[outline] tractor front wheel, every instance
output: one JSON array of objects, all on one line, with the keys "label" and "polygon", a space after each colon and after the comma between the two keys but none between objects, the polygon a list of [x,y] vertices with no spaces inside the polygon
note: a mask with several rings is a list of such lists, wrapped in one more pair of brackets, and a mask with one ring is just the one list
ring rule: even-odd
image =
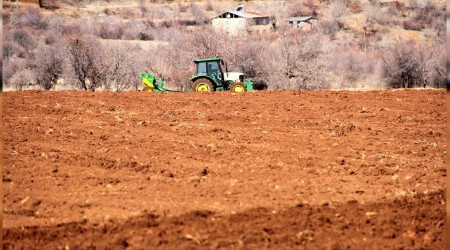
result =
[{"label": "tractor front wheel", "polygon": [[193,91],[196,92],[214,92],[215,90],[214,85],[209,79],[203,78],[202,78],[195,80],[192,86]]},{"label": "tractor front wheel", "polygon": [[235,92],[245,92],[246,90],[245,84],[241,82],[235,82],[230,85],[230,91]]}]

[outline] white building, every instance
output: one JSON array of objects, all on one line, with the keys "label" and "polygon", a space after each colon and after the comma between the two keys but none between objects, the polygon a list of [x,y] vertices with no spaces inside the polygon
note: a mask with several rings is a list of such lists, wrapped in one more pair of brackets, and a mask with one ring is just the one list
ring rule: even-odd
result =
[{"label": "white building", "polygon": [[269,32],[272,27],[271,19],[268,15],[261,13],[253,11],[245,11],[242,5],[234,11],[229,11],[222,14],[212,19],[212,24],[213,28],[217,31],[221,31],[227,33],[231,35],[237,35],[241,33],[254,32],[260,33],[263,32]]},{"label": "white building", "polygon": [[304,17],[290,17],[288,20],[289,25],[293,28],[304,30],[309,30],[314,29],[317,25],[317,20],[315,17],[311,16],[308,16]]}]

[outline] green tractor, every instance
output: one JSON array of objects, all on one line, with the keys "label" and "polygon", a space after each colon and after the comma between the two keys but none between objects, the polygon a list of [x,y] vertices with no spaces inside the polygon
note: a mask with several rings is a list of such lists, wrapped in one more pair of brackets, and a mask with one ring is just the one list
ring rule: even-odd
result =
[{"label": "green tractor", "polygon": [[[227,66],[221,58],[217,57],[213,58],[207,58],[194,60],[194,63],[196,63],[197,69],[196,75],[189,79],[192,83],[192,87],[193,91],[198,92],[210,92],[228,90],[235,92],[244,92],[249,90],[253,90],[253,83],[248,81],[244,81],[244,74],[239,72],[228,72]],[[225,66],[227,72],[223,72],[222,66]]]},{"label": "green tractor", "polygon": [[[244,81],[244,74],[239,72],[228,72],[226,63],[220,57],[215,57],[213,58],[206,58],[194,60],[196,64],[197,68],[196,74],[189,79],[191,83],[192,90],[195,92],[211,92],[229,90],[235,92],[243,92],[253,90],[253,83],[249,81]],[[164,81],[156,81],[155,77],[151,74],[141,74],[141,75],[142,82],[145,86],[143,91],[154,92],[174,92],[171,90],[164,89]],[[222,71],[222,66],[225,66],[226,72]]]}]

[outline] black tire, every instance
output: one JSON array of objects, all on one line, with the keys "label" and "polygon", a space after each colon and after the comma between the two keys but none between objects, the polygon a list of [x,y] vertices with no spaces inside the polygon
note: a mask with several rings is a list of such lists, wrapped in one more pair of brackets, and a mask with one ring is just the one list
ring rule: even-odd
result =
[{"label": "black tire", "polygon": [[230,91],[235,92],[245,92],[247,91],[246,88],[245,84],[241,82],[235,82],[230,85]]},{"label": "black tire", "polygon": [[205,78],[200,78],[196,80],[195,80],[193,84],[192,83],[192,88],[194,92],[213,92],[215,91],[215,87],[214,85],[209,79]]}]

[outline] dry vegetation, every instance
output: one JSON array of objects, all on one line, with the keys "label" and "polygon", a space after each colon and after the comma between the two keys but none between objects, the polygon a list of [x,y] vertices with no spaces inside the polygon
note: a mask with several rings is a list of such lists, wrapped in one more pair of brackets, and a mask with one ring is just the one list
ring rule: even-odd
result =
[{"label": "dry vegetation", "polygon": [[[383,4],[376,0],[347,0],[343,1],[321,0],[288,1],[283,5],[276,1],[245,1],[246,8],[271,14],[276,23],[276,30],[265,34],[243,34],[238,37],[230,37],[212,30],[210,20],[222,12],[234,9],[238,3],[231,1],[119,1],[60,1],[42,0],[39,4],[9,1],[3,1],[4,34],[3,45],[4,84],[7,88],[20,90],[32,86],[47,89],[61,89],[65,88],[89,90],[103,89],[117,91],[140,88],[139,72],[153,72],[176,88],[185,89],[189,87],[188,79],[193,73],[192,60],[204,56],[208,57],[219,55],[227,60],[229,70],[242,71],[259,86],[274,89],[369,88],[390,87],[445,87],[445,2],[407,0],[388,5]],[[319,21],[317,27],[310,31],[295,30],[288,28],[286,20],[289,16],[316,15]]]}]

